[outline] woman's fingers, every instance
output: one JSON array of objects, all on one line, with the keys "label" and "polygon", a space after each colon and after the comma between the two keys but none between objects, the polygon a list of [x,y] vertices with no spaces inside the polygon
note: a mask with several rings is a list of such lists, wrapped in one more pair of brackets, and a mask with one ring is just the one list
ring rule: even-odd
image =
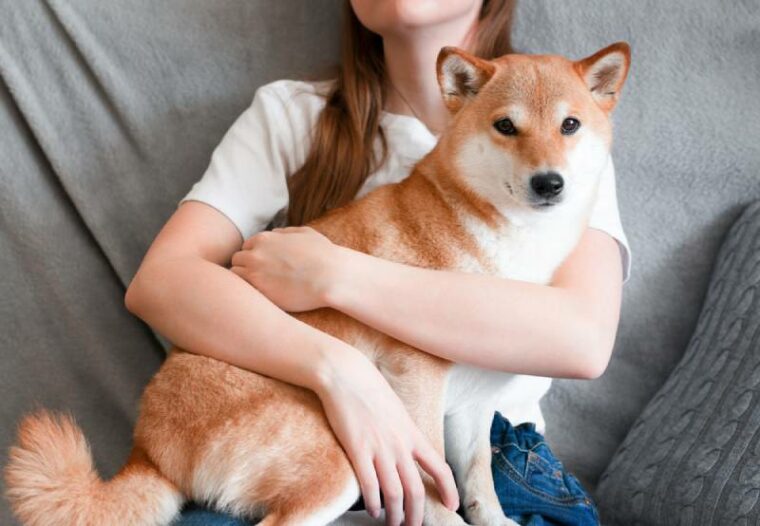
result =
[{"label": "woman's fingers", "polygon": [[240,267],[244,266],[244,262],[243,261],[245,257],[245,252],[243,251],[238,251],[233,254],[230,261],[231,265],[234,266]]},{"label": "woman's fingers", "polygon": [[399,474],[395,463],[390,456],[376,456],[374,464],[382,491],[385,511],[386,513],[386,526],[399,526],[403,520],[403,502],[404,498],[402,485],[399,478]]},{"label": "woman's fingers", "polygon": [[255,234],[244,241],[242,246],[242,250],[250,250],[254,245],[256,243],[262,239],[264,232],[260,232]]},{"label": "woman's fingers", "polygon": [[291,233],[304,232],[308,231],[310,227],[302,226],[288,226],[284,227],[277,227],[272,229],[273,232],[286,233]]},{"label": "woman's fingers", "polygon": [[352,462],[355,473],[358,479],[365,508],[370,515],[375,518],[379,516],[381,507],[380,496],[380,487],[379,489],[377,474],[374,467],[371,456],[364,454],[359,454],[357,458]]},{"label": "woman's fingers", "polygon": [[454,478],[451,469],[444,459],[422,435],[418,441],[415,453],[415,459],[420,464],[421,468],[433,478],[442,501],[446,507],[454,511],[459,508],[459,497]]},{"label": "woman's fingers", "polygon": [[312,231],[311,227],[303,226],[287,226],[285,227],[277,227],[270,230],[263,230],[254,234],[245,240],[244,241],[242,247],[244,249],[249,249],[257,242],[269,236],[271,232],[281,234],[300,233]]},{"label": "woman's fingers", "polygon": [[[400,399],[377,369],[357,351],[356,355],[349,353],[336,371],[339,381],[330,381],[330,388],[318,391],[330,423],[350,458],[361,487],[367,510],[379,509],[379,495],[383,496],[387,526],[398,526],[404,521],[405,526],[420,526],[424,520],[426,488],[423,482],[424,472],[429,474],[435,483],[443,503],[453,510],[458,508],[459,500],[453,476],[441,453],[437,451],[413,422]],[[354,356],[359,357],[357,361],[349,360]]]},{"label": "woman's fingers", "polygon": [[242,251],[235,252],[232,256],[230,262],[231,266],[236,266],[245,267],[254,265],[256,263],[259,256],[258,253],[254,252],[250,250],[240,250]]},{"label": "woman's fingers", "polygon": [[423,521],[425,500],[425,489],[418,469],[411,457],[408,456],[400,460],[397,468],[403,489],[404,499],[404,526],[421,526]]}]

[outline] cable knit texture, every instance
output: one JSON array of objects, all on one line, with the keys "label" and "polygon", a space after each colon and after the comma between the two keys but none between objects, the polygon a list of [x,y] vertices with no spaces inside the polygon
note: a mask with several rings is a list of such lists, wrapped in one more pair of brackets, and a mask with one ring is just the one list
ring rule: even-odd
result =
[{"label": "cable knit texture", "polygon": [[660,525],[757,524],[760,518],[760,344],[760,205],[758,201],[748,207],[730,231],[720,251],[697,328],[682,359],[666,383],[639,417],[603,475],[598,490],[605,524]]}]

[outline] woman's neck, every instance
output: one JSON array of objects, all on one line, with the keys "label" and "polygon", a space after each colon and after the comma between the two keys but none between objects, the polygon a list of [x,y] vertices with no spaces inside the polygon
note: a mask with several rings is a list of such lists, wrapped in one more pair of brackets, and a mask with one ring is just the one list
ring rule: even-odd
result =
[{"label": "woman's neck", "polygon": [[385,109],[389,112],[416,116],[435,134],[440,133],[449,121],[450,116],[443,102],[436,76],[436,61],[440,49],[448,44],[468,49],[477,19],[478,11],[474,11],[471,16],[439,27],[416,31],[412,34],[402,33],[384,36],[383,43],[387,80]]}]

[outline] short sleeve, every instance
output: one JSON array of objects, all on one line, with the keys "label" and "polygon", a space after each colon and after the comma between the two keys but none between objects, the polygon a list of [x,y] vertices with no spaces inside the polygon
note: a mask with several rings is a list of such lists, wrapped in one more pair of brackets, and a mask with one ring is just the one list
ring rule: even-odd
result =
[{"label": "short sleeve", "polygon": [[589,227],[606,232],[617,241],[621,254],[623,277],[623,282],[629,281],[631,266],[631,250],[620,219],[616,190],[614,164],[610,156],[601,178],[597,199],[590,218]]},{"label": "short sleeve", "polygon": [[237,118],[213,152],[207,170],[178,204],[190,200],[200,201],[214,207],[230,219],[238,229],[244,239],[265,228],[278,211],[288,204],[287,175],[293,172],[293,133],[283,100],[273,86],[269,84],[258,88],[249,107]]}]

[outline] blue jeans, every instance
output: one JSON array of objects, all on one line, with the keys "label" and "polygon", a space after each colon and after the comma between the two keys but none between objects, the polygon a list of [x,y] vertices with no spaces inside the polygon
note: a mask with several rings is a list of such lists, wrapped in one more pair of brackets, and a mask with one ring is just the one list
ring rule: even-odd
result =
[{"label": "blue jeans", "polygon": [[594,526],[599,524],[598,513],[592,500],[575,477],[564,469],[563,465],[553,454],[541,434],[536,431],[534,423],[524,423],[514,427],[497,411],[493,419],[490,438],[492,446],[492,472],[496,491],[502,508],[507,516],[522,525],[533,526]]},{"label": "blue jeans", "polygon": [[[563,465],[552,453],[541,434],[536,431],[533,423],[524,423],[515,427],[497,411],[493,419],[490,438],[492,446],[492,470],[496,492],[503,510],[508,517],[525,526],[595,526],[599,524],[598,513],[592,500],[575,477],[564,469]],[[189,503],[172,526],[249,526],[254,523],[211,511],[195,503]],[[351,509],[364,509],[356,505]]]}]

